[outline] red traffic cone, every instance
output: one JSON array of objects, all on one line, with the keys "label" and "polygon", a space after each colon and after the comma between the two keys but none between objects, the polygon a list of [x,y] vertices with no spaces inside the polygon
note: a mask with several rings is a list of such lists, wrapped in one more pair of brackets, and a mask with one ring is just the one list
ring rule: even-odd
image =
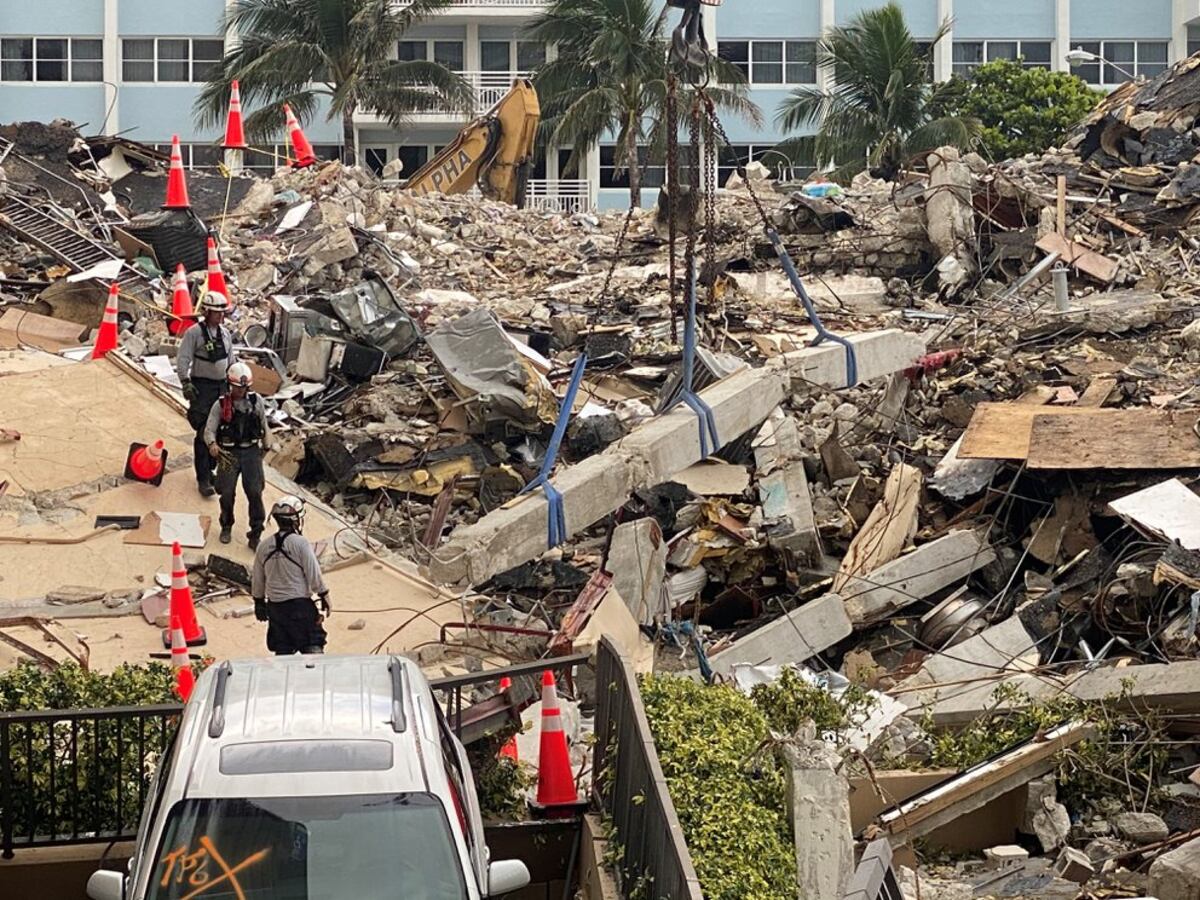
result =
[{"label": "red traffic cone", "polygon": [[[175,542],[172,547],[172,584],[170,598],[170,613],[172,617],[178,616],[182,624],[184,638],[187,646],[199,646],[207,643],[206,632],[198,625],[191,591],[182,557],[182,551],[179,543]],[[169,629],[164,629],[162,633],[164,647],[171,647],[171,634]]]},{"label": "red traffic cone", "polygon": [[[501,748],[498,755],[503,758],[506,757],[511,759],[515,762],[519,762],[519,753],[515,735],[514,733],[505,743]],[[506,694],[511,687],[512,683],[510,678],[506,676],[500,679],[499,686],[500,692]]]},{"label": "red traffic cone", "polygon": [[124,474],[125,478],[157,486],[161,484],[165,469],[167,456],[162,439],[149,445],[138,443],[131,444],[127,458]]},{"label": "red traffic cone", "polygon": [[241,150],[248,149],[244,133],[239,84],[237,80],[233,80],[231,84],[231,91],[224,142],[222,146],[227,150]]},{"label": "red traffic cone", "polygon": [[313,165],[317,161],[311,145],[308,141],[289,105],[285,104],[283,106],[286,118],[286,124],[296,157],[292,164],[296,168],[303,168]]},{"label": "red traffic cone", "polygon": [[166,201],[163,205],[163,209],[181,209],[190,208],[190,204],[186,184],[179,139],[178,135],[173,135],[168,176]]},{"label": "red traffic cone", "polygon": [[541,734],[540,738],[538,783],[536,801],[542,807],[578,803],[578,798],[559,706],[554,676],[551,670],[543,672]]},{"label": "red traffic cone", "polygon": [[181,262],[177,267],[173,280],[172,320],[168,324],[168,331],[174,335],[180,335],[189,327],[195,324],[193,303],[184,266]]},{"label": "red traffic cone", "polygon": [[219,260],[215,240],[210,236],[207,240],[207,275],[206,292],[211,293],[217,293],[227,298],[227,305],[232,305],[229,301],[230,296]]},{"label": "red traffic cone", "polygon": [[92,359],[102,358],[110,351],[118,347],[118,320],[119,286],[117,282],[113,282],[110,287],[102,320],[91,355]]},{"label": "red traffic cone", "polygon": [[175,691],[182,701],[186,703],[189,699],[195,684],[195,677],[190,664],[182,623],[178,616],[172,614],[171,621],[171,660],[172,666],[175,671]]}]

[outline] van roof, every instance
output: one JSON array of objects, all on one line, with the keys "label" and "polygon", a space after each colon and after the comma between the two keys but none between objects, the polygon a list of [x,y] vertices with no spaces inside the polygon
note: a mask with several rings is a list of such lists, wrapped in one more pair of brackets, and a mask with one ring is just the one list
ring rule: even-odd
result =
[{"label": "van roof", "polygon": [[278,790],[293,795],[434,791],[446,781],[431,688],[417,666],[403,657],[314,655],[238,660],[215,664],[200,677],[185,713],[175,777],[187,777],[182,791],[188,796],[278,796]]}]

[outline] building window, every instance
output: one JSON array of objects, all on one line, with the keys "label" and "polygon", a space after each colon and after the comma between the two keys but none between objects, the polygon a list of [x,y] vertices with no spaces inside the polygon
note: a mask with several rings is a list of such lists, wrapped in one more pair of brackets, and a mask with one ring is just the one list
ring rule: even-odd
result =
[{"label": "building window", "polygon": [[956,41],[953,45],[953,74],[967,76],[980,64],[1003,59],[1020,62],[1024,68],[1051,68],[1051,41],[1016,40],[988,40],[986,41]]},{"label": "building window", "polygon": [[[622,167],[618,176],[616,161],[616,144],[601,144],[599,150],[599,187],[604,188],[629,188],[629,174],[627,169]],[[666,167],[664,162],[656,162],[648,164],[650,149],[645,146],[638,146],[638,158],[642,173],[640,185],[643,188],[660,188],[666,181]],[[687,162],[690,154],[690,144],[681,143],[678,148],[679,178],[682,183],[689,183],[690,167]]]},{"label": "building window", "polygon": [[718,185],[724,187],[731,175],[735,173],[738,167],[746,165],[749,161],[759,161],[768,167],[774,178],[780,181],[789,181],[801,179],[814,170],[810,167],[794,167],[787,158],[770,144],[726,145],[718,150]]},{"label": "building window", "polygon": [[430,147],[425,145],[406,145],[398,147],[397,156],[402,163],[401,177],[408,178],[426,164],[431,155]]},{"label": "building window", "polygon": [[815,41],[789,40],[734,40],[718,42],[718,53],[720,57],[740,70],[751,84],[816,84],[816,45]]},{"label": "building window", "polygon": [[0,80],[19,82],[99,82],[102,78],[102,41],[98,39],[72,38],[5,38],[0,41]]},{"label": "building window", "polygon": [[1187,54],[1190,56],[1200,51],[1200,26],[1196,25],[1187,25]]},{"label": "building window", "polygon": [[1122,84],[1132,76],[1154,77],[1167,69],[1169,42],[1165,41],[1094,41],[1072,42],[1072,49],[1081,49],[1101,58],[1073,67],[1073,72],[1089,84],[1108,85]]},{"label": "building window", "polygon": [[398,59],[402,61],[425,61],[432,60],[455,72],[464,71],[464,42],[451,40],[403,40],[398,43]]},{"label": "building window", "polygon": [[122,40],[122,79],[127,82],[207,82],[219,73],[224,51],[223,41],[208,39],[163,38],[139,38]]},{"label": "building window", "polygon": [[505,72],[512,71],[511,56],[511,41],[480,41],[481,67],[483,71],[500,71]]}]

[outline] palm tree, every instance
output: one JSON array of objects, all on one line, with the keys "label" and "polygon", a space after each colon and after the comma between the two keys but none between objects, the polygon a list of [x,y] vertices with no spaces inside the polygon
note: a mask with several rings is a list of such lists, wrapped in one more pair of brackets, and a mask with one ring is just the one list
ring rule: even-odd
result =
[{"label": "palm tree", "polygon": [[[629,171],[630,205],[640,205],[641,175],[637,147],[648,143],[658,155],[665,143],[665,112],[668,77],[665,7],[661,14],[653,0],[550,0],[544,13],[528,29],[532,38],[557,46],[557,56],[534,73],[543,115],[542,135],[547,144],[587,148],[609,135],[616,137],[615,161],[618,172]],[[706,90],[718,108],[740,114],[758,125],[762,118],[757,106],[747,98],[744,74],[723,60],[713,59],[710,77],[715,84]],[[691,94],[682,84],[677,96],[680,121],[686,124]]]},{"label": "palm tree", "polygon": [[437,63],[425,61],[401,61],[394,58],[398,39],[429,14],[449,4],[450,0],[408,0],[403,4],[390,0],[237,0],[225,18],[225,34],[238,36],[236,45],[226,53],[219,73],[204,86],[194,106],[197,122],[204,128],[223,122],[231,81],[239,80],[243,107],[261,106],[245,120],[251,140],[268,139],[282,127],[281,104],[288,103],[302,122],[312,120],[322,98],[328,98],[328,118],[341,117],[346,161],[357,159],[353,121],[356,110],[375,109],[396,127],[411,113],[449,108],[466,110],[471,102],[471,90],[463,78]]},{"label": "palm tree", "polygon": [[929,75],[933,47],[949,32],[949,21],[937,31],[927,49],[918,46],[905,23],[901,9],[894,1],[885,6],[861,12],[846,25],[834,28],[817,44],[817,64],[833,74],[829,91],[819,86],[797,88],[781,105],[776,121],[787,132],[817,124],[817,134],[789,139],[779,145],[794,161],[819,167],[836,166],[834,178],[844,179],[869,166],[873,173],[890,180],[895,177],[907,159],[943,145],[968,146],[979,130],[975,120],[935,115],[931,102],[935,92]]}]

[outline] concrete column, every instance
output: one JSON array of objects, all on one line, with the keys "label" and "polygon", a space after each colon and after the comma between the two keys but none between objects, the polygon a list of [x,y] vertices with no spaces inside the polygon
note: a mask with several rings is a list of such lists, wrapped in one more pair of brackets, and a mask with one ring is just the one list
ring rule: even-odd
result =
[{"label": "concrete column", "polygon": [[943,23],[949,22],[951,27],[944,37],[934,48],[934,81],[946,81],[953,75],[953,24],[954,4],[953,0],[938,0],[937,7],[937,19],[939,26]]},{"label": "concrete column", "polygon": [[[102,50],[103,57],[102,72],[104,95],[104,112],[105,116],[100,132],[114,135],[120,131],[120,100],[119,93],[120,71],[120,48],[118,18],[119,8],[119,0],[104,0]],[[141,136],[145,139],[152,136]]]},{"label": "concrete column", "polygon": [[1052,58],[1054,71],[1070,71],[1070,66],[1066,58],[1066,53],[1071,49],[1070,18],[1070,10],[1071,0],[1056,0],[1055,37]]},{"label": "concrete column", "polygon": [[[836,5],[835,0],[821,0],[819,24],[821,38],[826,36],[836,23]],[[831,68],[827,66],[819,66],[817,72],[817,85],[823,91],[830,91],[833,86],[833,73]]]},{"label": "concrete column", "polygon": [[1172,0],[1172,37],[1170,49],[1169,61],[1174,62],[1184,59],[1187,55],[1187,24],[1200,13],[1196,0]]},{"label": "concrete column", "polygon": [[[228,171],[235,175],[241,174],[244,166],[244,152],[239,150],[226,150],[223,155],[224,164]],[[240,36],[236,28],[225,29],[223,20],[220,26],[225,39],[225,52],[228,53],[240,45]],[[233,13],[237,0],[225,0],[225,12],[226,20]]]},{"label": "concrete column", "polygon": [[588,182],[589,202],[594,207],[598,205],[598,194],[600,183],[599,169],[600,165],[600,152],[599,143],[594,143],[587,151],[583,168],[585,173],[580,176],[586,178]]},{"label": "concrete column", "polygon": [[793,829],[799,883],[814,897],[829,898],[841,897],[853,871],[854,861],[854,841],[851,824],[848,781],[840,771],[840,758],[837,751],[809,733],[807,742],[785,745],[784,756],[788,764],[788,781],[791,797],[790,810]]},{"label": "concrete column", "polygon": [[481,67],[479,33],[479,26],[477,21],[469,21],[466,25],[466,32],[464,52],[464,63],[466,71],[477,72]]}]

